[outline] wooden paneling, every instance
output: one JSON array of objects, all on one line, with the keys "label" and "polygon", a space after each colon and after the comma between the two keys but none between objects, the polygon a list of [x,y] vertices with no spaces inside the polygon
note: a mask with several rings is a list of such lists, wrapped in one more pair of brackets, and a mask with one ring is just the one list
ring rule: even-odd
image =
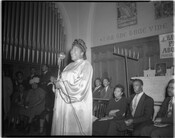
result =
[{"label": "wooden paneling", "polygon": [[93,80],[94,81],[96,77],[101,77],[101,78],[105,77],[109,77],[112,81],[111,84],[113,87],[117,84],[119,83],[123,84],[126,89],[126,83],[124,69],[124,61],[125,60],[120,57],[116,57],[113,53],[113,48],[114,46],[125,49],[129,49],[140,53],[140,56],[139,61],[134,61],[128,60],[128,78],[134,77],[137,76],[143,76],[143,70],[147,70],[148,68],[148,62],[149,56],[151,59],[151,68],[155,70],[155,64],[158,63],[164,62],[166,63],[168,68],[169,68],[174,65],[173,64],[173,58],[164,59],[160,59],[160,57],[159,52],[160,52],[158,36],[152,36],[154,37],[150,37],[139,39],[112,44],[94,47],[91,49],[92,53],[92,63],[94,71]]}]

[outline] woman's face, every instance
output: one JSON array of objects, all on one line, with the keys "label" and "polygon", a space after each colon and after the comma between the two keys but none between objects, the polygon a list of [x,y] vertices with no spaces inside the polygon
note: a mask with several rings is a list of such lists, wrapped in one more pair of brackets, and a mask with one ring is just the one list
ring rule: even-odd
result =
[{"label": "woman's face", "polygon": [[106,79],[104,79],[103,82],[103,84],[105,87],[109,85],[109,81]]},{"label": "woman's face", "polygon": [[115,98],[120,98],[122,96],[123,92],[122,93],[121,88],[115,88],[114,93]]},{"label": "woman's face", "polygon": [[42,67],[42,71],[44,72],[48,70],[46,69],[48,69],[46,65],[44,65]]},{"label": "woman's face", "polygon": [[95,86],[97,87],[101,85],[101,82],[98,78],[95,82]]},{"label": "woman's face", "polygon": [[17,77],[19,80],[23,79],[23,74],[19,73],[18,73]]},{"label": "woman's face", "polygon": [[170,83],[168,86],[168,95],[171,97],[175,96],[174,95],[174,83]]},{"label": "woman's face", "polygon": [[70,54],[71,54],[71,58],[74,62],[75,61],[79,59],[83,58],[83,53],[80,48],[75,45],[74,47],[73,45],[73,49],[72,47]]}]

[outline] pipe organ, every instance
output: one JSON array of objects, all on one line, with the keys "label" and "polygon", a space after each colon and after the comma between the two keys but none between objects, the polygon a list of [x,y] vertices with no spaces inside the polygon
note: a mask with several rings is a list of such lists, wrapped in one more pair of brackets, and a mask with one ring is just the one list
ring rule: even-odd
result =
[{"label": "pipe organ", "polygon": [[57,66],[57,56],[59,52],[65,50],[65,37],[63,24],[63,20],[58,10],[53,2],[5,2],[5,0],[2,4],[2,26],[3,44],[2,48],[3,52],[3,63],[21,63],[33,65],[37,65],[46,64],[52,67]]}]

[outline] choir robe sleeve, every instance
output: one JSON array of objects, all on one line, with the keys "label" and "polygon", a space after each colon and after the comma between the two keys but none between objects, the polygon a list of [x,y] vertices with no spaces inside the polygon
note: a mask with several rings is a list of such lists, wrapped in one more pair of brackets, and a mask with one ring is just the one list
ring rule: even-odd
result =
[{"label": "choir robe sleeve", "polygon": [[86,63],[82,68],[82,66],[80,67],[81,69],[80,73],[76,75],[78,77],[75,77],[73,82],[71,82],[67,80],[60,80],[60,85],[61,87],[60,92],[59,90],[61,96],[66,103],[73,103],[83,101],[81,100],[86,99],[86,96],[90,88],[88,87],[92,86],[88,83],[91,83],[91,79],[90,81],[92,74],[92,67],[88,64]]}]

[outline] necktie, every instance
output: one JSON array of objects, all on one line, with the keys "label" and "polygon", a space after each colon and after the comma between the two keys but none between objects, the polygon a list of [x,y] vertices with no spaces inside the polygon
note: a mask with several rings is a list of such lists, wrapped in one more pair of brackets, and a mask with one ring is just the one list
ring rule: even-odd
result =
[{"label": "necktie", "polygon": [[108,87],[105,87],[105,92],[107,92]]},{"label": "necktie", "polygon": [[136,94],[134,100],[133,99],[132,110],[132,116],[134,116],[137,105],[137,102],[138,94]]},{"label": "necktie", "polygon": [[172,102],[173,98],[169,101],[167,113],[167,117],[171,117],[172,113],[172,107],[173,103]]}]

